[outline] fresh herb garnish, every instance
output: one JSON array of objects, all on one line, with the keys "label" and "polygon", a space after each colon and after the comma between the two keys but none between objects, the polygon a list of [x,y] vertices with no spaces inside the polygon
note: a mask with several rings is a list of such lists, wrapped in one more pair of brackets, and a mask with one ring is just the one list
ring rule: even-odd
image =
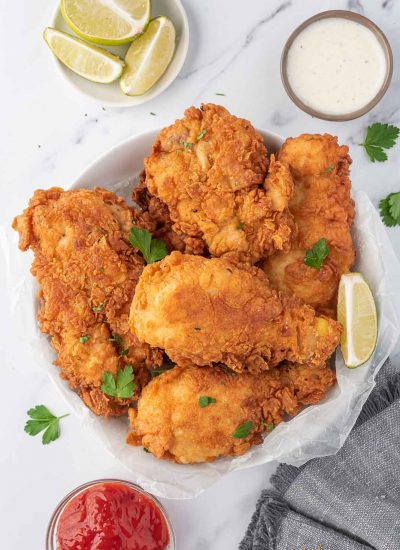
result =
[{"label": "fresh herb garnish", "polygon": [[226,94],[224,93],[215,93],[215,95],[220,96],[226,96]]},{"label": "fresh herb garnish", "polygon": [[151,372],[152,377],[154,378],[170,370],[175,367],[175,364],[164,364],[162,367],[155,369],[154,368]]},{"label": "fresh herb garnish", "polygon": [[79,342],[82,344],[84,344],[90,339],[90,335],[84,335],[79,338]]},{"label": "fresh herb garnish", "polygon": [[244,224],[245,223],[241,222],[237,225],[237,230],[243,230],[244,226]]},{"label": "fresh herb garnish", "polygon": [[134,247],[139,249],[143,255],[144,258],[148,264],[161,260],[168,255],[168,251],[164,242],[160,239],[154,239],[149,231],[136,227],[132,227],[130,231],[129,238],[130,244]]},{"label": "fresh herb garnish", "polygon": [[150,115],[155,116],[156,116],[156,113],[152,112],[150,112]]},{"label": "fresh herb garnish", "polygon": [[202,129],[200,133],[198,134],[196,138],[197,140],[201,140],[205,135],[207,132],[207,130],[206,129]]},{"label": "fresh herb garnish", "polygon": [[330,251],[327,245],[326,239],[322,238],[317,241],[311,248],[307,250],[305,255],[304,262],[306,265],[315,269],[320,269]]},{"label": "fresh herb garnish", "polygon": [[120,356],[124,356],[128,355],[129,351],[129,348],[127,348],[125,349],[120,352]]},{"label": "fresh herb garnish", "polygon": [[45,430],[42,437],[42,444],[48,444],[59,437],[60,433],[59,423],[61,419],[69,415],[67,414],[57,417],[52,414],[47,407],[43,405],[39,405],[34,408],[27,411],[27,414],[31,419],[27,421],[24,428],[25,432],[32,436],[34,436]]},{"label": "fresh herb garnish", "polygon": [[102,304],[100,305],[92,308],[93,313],[94,312],[99,312],[103,310],[104,308],[104,307]]},{"label": "fresh herb garnish", "polygon": [[151,452],[147,449],[148,448],[143,447],[144,452],[149,453]]},{"label": "fresh herb garnish", "polygon": [[253,422],[251,421],[247,421],[240,425],[239,425],[233,433],[232,436],[234,438],[242,439],[247,437],[250,433],[253,427]]},{"label": "fresh herb garnish", "polygon": [[199,406],[202,408],[204,408],[210,405],[211,404],[216,403],[217,401],[215,398],[203,395],[199,397]]},{"label": "fresh herb garnish", "polygon": [[385,198],[380,201],[379,205],[381,218],[386,226],[391,227],[398,225],[400,225],[400,192],[390,194]]},{"label": "fresh herb garnish", "polygon": [[180,144],[186,149],[189,148],[191,148],[195,145],[192,143],[188,142],[184,140],[181,140]]},{"label": "fresh herb garnish", "polygon": [[100,269],[100,270],[103,274],[105,271],[104,266],[101,266]]},{"label": "fresh herb garnish", "polygon": [[118,334],[116,333],[112,333],[112,335],[109,339],[109,341],[115,343],[119,346],[123,346],[124,342],[123,338]]},{"label": "fresh herb garnish", "polygon": [[116,381],[112,373],[103,370],[103,382],[100,389],[106,394],[114,397],[123,398],[132,398],[136,385],[134,381],[133,365],[127,365],[126,367],[118,371]]},{"label": "fresh herb garnish", "polygon": [[400,132],[400,129],[392,125],[380,123],[375,123],[368,127],[366,137],[363,143],[359,145],[364,147],[367,154],[372,162],[376,161],[381,162],[386,161],[388,157],[384,150],[392,148],[395,144]]},{"label": "fresh herb garnish", "polygon": [[270,430],[270,432],[274,429],[274,425],[273,423],[269,423],[267,424],[264,418],[263,420],[262,418],[261,422],[262,426],[266,427],[269,432]]},{"label": "fresh herb garnish", "polygon": [[321,171],[319,175],[326,175],[330,173],[334,170],[334,167],[330,166],[328,167],[324,170],[322,172]]}]

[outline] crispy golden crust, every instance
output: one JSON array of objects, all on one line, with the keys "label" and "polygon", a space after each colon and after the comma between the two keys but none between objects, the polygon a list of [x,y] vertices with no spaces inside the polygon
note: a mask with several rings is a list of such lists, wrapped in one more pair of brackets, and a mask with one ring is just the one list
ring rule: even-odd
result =
[{"label": "crispy golden crust", "polygon": [[[268,432],[283,420],[284,414],[295,415],[303,405],[315,403],[322,399],[335,380],[334,372],[326,366],[300,366],[301,374],[297,376],[298,365],[286,365],[255,376],[244,374],[232,375],[217,367],[176,367],[153,380],[143,391],[138,403],[138,410],[130,409],[131,428],[126,441],[133,445],[142,445],[158,458],[171,460],[183,464],[207,462],[223,456],[244,454],[252,445],[262,443],[262,433]],[[232,437],[237,427],[248,421],[253,422],[249,436],[241,439]],[[213,397],[217,401],[205,407],[199,406],[199,396]]]},{"label": "crispy golden crust", "polygon": [[338,344],[340,333],[339,325],[333,320],[315,316],[314,310],[298,300],[281,295],[269,287],[267,279],[262,271],[256,268],[240,269],[224,259],[209,259],[174,252],[162,261],[147,266],[140,277],[132,304],[130,315],[130,328],[140,341],[165,350],[171,360],[183,365],[190,364],[206,365],[221,362],[239,372],[245,369],[257,373],[286,359],[295,362],[320,364],[330,356]]},{"label": "crispy golden crust", "polygon": [[[80,395],[85,403],[97,414],[125,414],[130,400],[118,400],[105,395],[100,389],[103,371],[114,373],[126,364],[133,364],[137,370],[137,389],[148,380],[147,371],[139,373],[139,366],[150,360],[151,350],[147,345],[140,344],[129,329],[128,320],[129,309],[137,281],[145,263],[128,243],[127,236],[132,225],[134,214],[122,199],[103,189],[64,191],[58,187],[47,190],[36,191],[27,208],[22,215],[14,219],[13,226],[20,234],[19,246],[23,250],[32,249],[35,255],[31,270],[41,286],[40,297],[42,302],[38,316],[41,330],[51,336],[51,342],[58,355],[55,364],[60,367],[61,374]],[[113,333],[120,335],[124,342],[120,345],[110,341]],[[79,342],[81,335],[91,337],[84,343]],[[130,350],[125,356],[119,356],[124,349]]]},{"label": "crispy golden crust", "polygon": [[[279,252],[266,260],[264,267],[272,286],[277,289],[298,297],[319,310],[334,315],[336,308],[337,289],[341,274],[348,272],[354,263],[355,253],[350,232],[354,217],[354,204],[350,195],[351,183],[349,177],[349,166],[351,162],[347,146],[339,146],[336,138],[329,135],[313,135],[305,134],[295,138],[289,138],[284,144],[279,154],[279,160],[289,165],[295,184],[294,196],[288,204],[298,227],[298,233],[290,252]],[[327,238],[330,254],[319,271],[304,264],[305,252],[321,238]]]},{"label": "crispy golden crust", "polygon": [[294,187],[286,164],[276,161],[272,155],[269,175],[266,181],[268,163],[266,150],[262,138],[248,121],[234,117],[223,107],[207,103],[199,109],[192,107],[185,111],[185,117],[161,131],[150,155],[145,161],[145,185],[149,194],[145,195],[142,189],[134,193],[134,199],[147,209],[161,214],[167,237],[176,241],[175,249],[196,254],[210,254],[217,257],[232,253],[238,261],[253,263],[277,250],[289,250],[294,224],[287,206]]}]

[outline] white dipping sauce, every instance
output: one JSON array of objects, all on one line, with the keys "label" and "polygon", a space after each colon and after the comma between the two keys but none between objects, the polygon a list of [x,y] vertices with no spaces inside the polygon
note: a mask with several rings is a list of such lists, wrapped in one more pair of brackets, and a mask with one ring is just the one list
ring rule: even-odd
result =
[{"label": "white dipping sauce", "polygon": [[387,68],[384,50],[373,32],[363,25],[348,19],[333,17],[322,19],[310,24],[295,38],[288,52],[287,65],[287,76],[294,93],[308,106],[324,114],[343,115],[354,112],[368,104],[376,95],[384,83]]}]

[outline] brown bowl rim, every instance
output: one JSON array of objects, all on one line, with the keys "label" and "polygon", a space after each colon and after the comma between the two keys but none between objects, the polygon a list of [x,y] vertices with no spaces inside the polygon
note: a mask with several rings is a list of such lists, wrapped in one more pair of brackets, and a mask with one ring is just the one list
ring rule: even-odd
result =
[{"label": "brown bowl rim", "polygon": [[[346,121],[358,118],[369,112],[384,96],[391,82],[393,71],[393,56],[390,44],[384,32],[372,21],[364,16],[352,11],[344,10],[328,10],[314,15],[306,20],[293,31],[286,42],[281,55],[281,79],[286,92],[295,105],[305,112],[312,116],[323,120],[334,121]],[[363,107],[355,111],[341,115],[327,113],[318,111],[307,105],[296,95],[290,84],[287,72],[287,60],[289,51],[296,37],[306,28],[311,24],[325,18],[342,18],[351,20],[359,23],[366,27],[374,33],[382,47],[385,55],[386,63],[386,73],[384,81],[380,89],[372,100]]]}]

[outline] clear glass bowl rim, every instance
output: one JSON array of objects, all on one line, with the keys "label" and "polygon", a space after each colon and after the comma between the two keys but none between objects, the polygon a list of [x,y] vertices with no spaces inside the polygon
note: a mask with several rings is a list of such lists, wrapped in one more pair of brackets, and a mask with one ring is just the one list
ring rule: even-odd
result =
[{"label": "clear glass bowl rim", "polygon": [[126,480],[115,478],[105,478],[87,482],[77,487],[71,491],[59,502],[54,511],[49,522],[46,535],[46,550],[57,550],[57,532],[58,522],[65,507],[73,498],[88,488],[99,484],[110,483],[115,483],[124,485],[144,495],[155,504],[160,511],[167,525],[169,534],[169,544],[166,550],[175,550],[176,548],[174,531],[165,509],[159,500],[154,496],[135,483]]}]

